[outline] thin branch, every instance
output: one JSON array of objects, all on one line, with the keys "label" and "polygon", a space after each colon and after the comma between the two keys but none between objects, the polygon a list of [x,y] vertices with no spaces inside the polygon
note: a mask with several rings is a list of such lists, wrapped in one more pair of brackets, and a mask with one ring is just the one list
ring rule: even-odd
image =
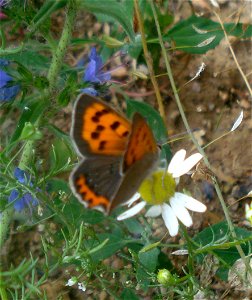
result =
[{"label": "thin branch", "polygon": [[152,58],[148,50],[147,46],[147,42],[146,40],[144,26],[143,21],[140,10],[138,0],[134,0],[134,6],[137,19],[142,40],[142,44],[145,58],[148,68],[150,75],[151,80],[154,88],[158,104],[160,114],[163,120],[165,121],[165,113],[162,99],[157,81],[155,75],[153,67]]},{"label": "thin branch", "polygon": [[242,70],[234,52],[232,47],[230,43],[225,29],[222,21],[218,13],[214,11],[213,11],[216,16],[218,19],[224,33],[228,46],[238,69],[247,87],[251,97],[251,101],[252,99],[252,90],[246,76]]}]

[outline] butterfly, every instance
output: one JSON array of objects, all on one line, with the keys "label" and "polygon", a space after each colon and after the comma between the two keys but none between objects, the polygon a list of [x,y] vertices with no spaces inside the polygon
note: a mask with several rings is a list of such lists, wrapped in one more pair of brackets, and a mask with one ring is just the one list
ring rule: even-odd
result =
[{"label": "butterfly", "polygon": [[156,142],[152,132],[145,119],[139,113],[135,113],[131,122],[125,117],[99,98],[85,94],[81,94],[76,101],[73,110],[72,119],[71,136],[74,142],[77,152],[81,158],[80,162],[70,175],[70,185],[73,192],[80,202],[87,207],[100,210],[108,214],[119,205],[124,203],[132,197],[137,191],[142,182],[151,172],[157,165],[159,158],[160,150]]}]

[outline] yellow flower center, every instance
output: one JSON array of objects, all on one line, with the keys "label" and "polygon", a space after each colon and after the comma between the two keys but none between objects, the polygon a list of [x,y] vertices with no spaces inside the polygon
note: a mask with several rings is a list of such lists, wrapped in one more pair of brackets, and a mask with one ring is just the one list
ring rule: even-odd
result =
[{"label": "yellow flower center", "polygon": [[157,205],[161,204],[165,202],[169,202],[170,198],[175,194],[176,183],[172,175],[163,170],[159,170],[155,172],[151,175],[151,176],[144,180],[139,189],[139,193],[140,193],[142,197],[148,204]]}]

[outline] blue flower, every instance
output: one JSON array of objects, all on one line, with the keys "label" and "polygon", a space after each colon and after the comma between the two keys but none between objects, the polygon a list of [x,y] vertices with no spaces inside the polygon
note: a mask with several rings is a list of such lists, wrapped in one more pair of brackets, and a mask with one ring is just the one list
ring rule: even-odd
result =
[{"label": "blue flower", "polygon": [[111,71],[105,72],[102,70],[104,66],[102,60],[101,56],[96,53],[96,49],[93,47],[90,52],[89,57],[90,62],[88,63],[83,79],[85,80],[83,81],[95,83],[102,84],[110,80],[111,78]]},{"label": "blue flower", "polygon": [[82,91],[80,92],[93,96],[97,96],[99,93],[92,87],[88,87],[80,90]]},{"label": "blue flower", "polygon": [[[17,189],[13,189],[10,194],[8,200],[9,204],[10,203],[14,202],[14,208],[18,213],[27,207],[33,206],[37,206],[38,204],[38,200],[31,195],[31,193],[27,192],[21,196],[20,195],[19,191]],[[30,175],[26,172],[17,167],[16,167],[14,171],[14,177],[22,184],[26,185],[33,186],[33,185],[30,179]]]},{"label": "blue flower", "polygon": [[6,5],[7,4],[7,0],[0,0],[0,7],[2,7]]},{"label": "blue flower", "polygon": [[15,98],[18,93],[20,89],[20,86],[18,85],[14,85],[12,84],[13,78],[9,75],[3,70],[2,71],[1,66],[5,66],[9,64],[9,62],[3,59],[1,59],[0,62],[0,102],[4,102],[9,101]]}]

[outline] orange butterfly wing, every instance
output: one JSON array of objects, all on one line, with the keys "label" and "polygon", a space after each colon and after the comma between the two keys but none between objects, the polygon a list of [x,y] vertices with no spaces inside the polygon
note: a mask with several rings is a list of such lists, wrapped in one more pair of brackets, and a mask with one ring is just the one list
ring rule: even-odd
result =
[{"label": "orange butterfly wing", "polygon": [[83,94],[76,100],[73,117],[72,133],[71,134],[75,142],[79,152],[82,156],[103,155],[110,155],[115,156],[124,154],[127,144],[129,135],[131,130],[131,125],[129,121],[102,101],[89,95]]},{"label": "orange butterfly wing", "polygon": [[123,157],[131,130],[131,124],[127,119],[117,112],[104,102],[95,97],[82,93],[76,101],[73,113],[73,117],[71,135],[75,143],[78,153],[84,158],[71,174],[70,179],[71,188],[81,203],[88,207],[100,207],[107,211],[114,196],[120,185],[122,178],[121,170]]},{"label": "orange butterfly wing", "polygon": [[145,155],[150,154],[154,154],[158,152],[158,148],[154,137],[152,131],[148,125],[146,121],[139,113],[135,113],[133,119],[133,126],[131,135],[128,144],[126,152],[124,156],[124,172],[133,164],[137,161],[143,159]]},{"label": "orange butterfly wing", "polygon": [[156,143],[155,139],[151,130],[146,121],[139,113],[135,113],[133,118],[132,125],[132,130],[124,157],[123,166],[123,170],[124,176],[119,188],[109,208],[110,211],[120,204],[124,203],[129,199],[136,193],[140,186],[142,182],[152,171],[156,167],[158,163],[159,158],[160,150]]}]

